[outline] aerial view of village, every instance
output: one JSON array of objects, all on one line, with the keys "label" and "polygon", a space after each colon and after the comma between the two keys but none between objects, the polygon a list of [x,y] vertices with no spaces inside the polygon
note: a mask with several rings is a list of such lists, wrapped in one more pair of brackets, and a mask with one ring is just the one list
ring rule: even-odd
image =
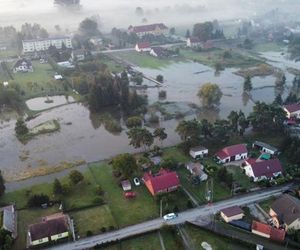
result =
[{"label": "aerial view of village", "polygon": [[300,250],[300,0],[148,0],[0,0],[0,250],[50,249],[61,250],[103,249],[111,250]]}]

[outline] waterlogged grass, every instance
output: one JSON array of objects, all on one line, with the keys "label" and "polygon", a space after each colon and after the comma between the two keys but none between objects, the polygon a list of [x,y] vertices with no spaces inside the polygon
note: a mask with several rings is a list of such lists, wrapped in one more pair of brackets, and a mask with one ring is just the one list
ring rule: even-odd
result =
[{"label": "waterlogged grass", "polygon": [[258,52],[278,52],[282,51],[283,48],[284,47],[274,42],[270,42],[268,43],[260,43],[255,45],[253,49]]},{"label": "waterlogged grass", "polygon": [[159,69],[167,66],[173,63],[175,61],[165,58],[162,59],[156,58],[145,53],[139,53],[135,51],[127,51],[125,52],[118,52],[114,53],[114,55],[128,62],[140,67],[146,68]]},{"label": "waterlogged grass", "polygon": [[257,65],[262,62],[261,61],[253,57],[236,50],[228,51],[229,55],[228,57],[224,57],[224,52],[227,50],[221,49],[213,49],[206,51],[197,52],[190,49],[182,49],[181,48],[180,53],[184,58],[198,62],[211,67],[215,67],[217,63],[218,64],[222,67],[236,67],[240,68],[253,66]]},{"label": "waterlogged grass", "polygon": [[117,181],[113,176],[112,169],[110,165],[104,164],[92,164],[89,168],[97,184],[101,185],[101,186],[105,192],[105,200],[109,206],[113,216],[115,219],[118,226],[121,227],[137,223],[155,218],[159,216],[159,209],[157,204],[144,185],[135,188],[132,182],[133,191],[137,192],[137,197],[134,199],[128,199],[124,198],[124,193],[122,189],[119,185]]}]

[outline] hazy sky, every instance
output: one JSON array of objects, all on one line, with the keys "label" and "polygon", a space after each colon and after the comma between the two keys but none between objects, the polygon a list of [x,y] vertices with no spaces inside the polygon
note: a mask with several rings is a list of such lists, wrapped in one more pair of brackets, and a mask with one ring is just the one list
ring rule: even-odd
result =
[{"label": "hazy sky", "polygon": [[186,25],[201,21],[216,19],[226,19],[246,17],[252,17],[258,14],[284,4],[286,9],[286,4],[288,3],[293,5],[291,9],[300,11],[300,7],[299,0],[203,0],[109,0],[81,0],[82,10],[72,12],[60,9],[53,5],[53,0],[0,0],[0,26],[11,25],[19,26],[25,22],[36,22],[41,24],[49,29],[53,29],[54,25],[59,24],[64,28],[75,29],[83,18],[98,14],[101,18],[103,30],[108,31],[114,26],[125,28],[132,24],[137,24],[141,23],[141,17],[136,16],[134,11],[137,6],[141,6],[145,11],[145,16],[149,22],[155,22],[159,21],[167,23],[169,25]]}]

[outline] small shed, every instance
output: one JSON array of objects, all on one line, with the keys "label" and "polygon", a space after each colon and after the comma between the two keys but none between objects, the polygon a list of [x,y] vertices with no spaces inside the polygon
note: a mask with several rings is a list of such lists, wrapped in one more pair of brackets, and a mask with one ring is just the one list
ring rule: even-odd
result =
[{"label": "small shed", "polygon": [[132,187],[131,188],[131,184],[129,180],[125,180],[121,182],[122,187],[123,191],[130,191]]},{"label": "small shed", "polygon": [[259,141],[255,141],[252,146],[254,148],[256,148],[261,151],[272,155],[278,154],[278,149],[266,143]]},{"label": "small shed", "polygon": [[203,158],[204,156],[208,155],[208,149],[202,146],[196,146],[198,147],[194,147],[190,149],[189,153],[191,157],[195,159],[199,158]]},{"label": "small shed", "polygon": [[236,206],[232,206],[221,210],[220,213],[221,217],[223,218],[226,223],[230,222],[234,220],[239,220],[243,218],[244,217],[244,213],[242,209],[240,207]]},{"label": "small shed", "polygon": [[204,181],[207,180],[208,176],[204,171],[203,169],[204,169],[203,165],[201,165],[201,164],[197,162],[198,163],[196,163],[191,162],[186,164],[186,169],[195,177],[199,178],[200,181]]}]

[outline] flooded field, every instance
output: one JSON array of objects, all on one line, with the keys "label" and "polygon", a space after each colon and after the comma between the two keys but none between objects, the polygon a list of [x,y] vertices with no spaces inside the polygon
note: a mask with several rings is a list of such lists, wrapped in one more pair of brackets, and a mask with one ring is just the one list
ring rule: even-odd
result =
[{"label": "flooded field", "polygon": [[[88,108],[81,104],[73,103],[44,111],[36,118],[28,122],[28,127],[31,128],[39,124],[52,119],[58,120],[61,128],[58,132],[38,136],[24,145],[19,142],[15,136],[14,129],[16,118],[2,120],[0,124],[1,135],[0,144],[0,168],[8,180],[16,179],[25,171],[42,166],[50,167],[62,162],[83,160],[87,162],[102,160],[124,152],[137,152],[137,150],[128,145],[126,130],[121,114],[108,111],[120,124],[123,129],[121,133],[113,134],[106,130],[100,114],[91,114]],[[252,79],[253,89],[250,97],[243,95],[243,78],[234,74],[237,69],[227,69],[216,75],[215,70],[201,64],[193,62],[182,62],[172,64],[164,68],[157,70],[145,68],[139,68],[142,72],[154,77],[159,74],[164,75],[165,82],[161,88],[148,88],[137,91],[148,96],[149,105],[159,101],[158,92],[163,89],[167,91],[167,98],[163,101],[174,102],[181,106],[172,105],[168,108],[180,107],[182,111],[187,111],[187,104],[193,103],[200,107],[200,112],[197,113],[198,118],[212,120],[227,117],[231,110],[241,110],[246,114],[250,113],[255,101],[264,101],[271,104],[278,93],[274,86],[275,80],[274,76],[262,77],[256,77]],[[199,88],[206,82],[218,83],[223,93],[218,111],[201,110],[201,102],[197,95]],[[160,126],[165,127],[168,137],[163,145],[173,145],[179,142],[179,137],[174,131],[179,121],[173,119],[166,121],[161,121]],[[29,100],[27,104],[30,109],[38,110],[50,107],[45,103],[46,97]],[[52,97],[55,101],[49,105],[64,105],[67,101],[64,96]],[[286,73],[287,79],[287,86],[291,85],[293,75]],[[285,63],[273,62],[279,68],[282,64],[282,69],[286,71]],[[288,90],[282,90],[283,98],[288,94]]]},{"label": "flooded field", "polygon": [[29,109],[33,111],[39,111],[55,107],[66,104],[72,102],[74,102],[74,98],[71,96],[53,96],[49,97],[41,97],[30,99],[26,101],[26,104]]}]

